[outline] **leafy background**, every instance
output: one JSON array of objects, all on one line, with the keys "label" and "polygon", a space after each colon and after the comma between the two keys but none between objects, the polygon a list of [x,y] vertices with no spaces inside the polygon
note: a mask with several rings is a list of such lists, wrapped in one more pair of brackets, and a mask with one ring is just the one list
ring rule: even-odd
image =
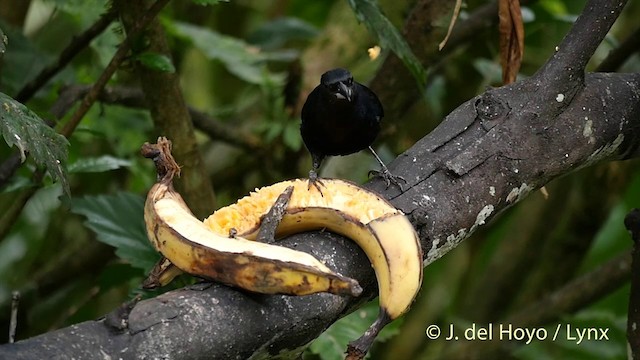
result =
[{"label": "leafy background", "polygon": [[[13,157],[27,154],[25,163],[0,186],[0,341],[6,342],[12,290],[21,291],[18,339],[99,317],[134,295],[154,296],[140,289],[141,280],[157,258],[144,236],[142,213],[144,195],[156,178],[152,164],[138,155],[140,145],[157,137],[150,114],[138,104],[110,100],[94,105],[68,140],[53,133],[50,126],[69,118],[56,119],[54,106],[65,86],[91,84],[96,80],[123,39],[123,27],[115,21],[24,105],[14,99],[21,89],[46,66],[54,62],[72,37],[93,24],[109,7],[105,0],[6,0],[0,8],[3,53],[0,75],[0,130],[5,141],[0,143],[0,164],[6,165]],[[424,136],[450,111],[487,87],[501,85],[497,26],[475,34],[472,39],[451,49],[444,61],[423,70],[424,51],[409,52],[397,29],[401,29],[413,0],[281,1],[221,1],[172,2],[161,14],[161,22],[167,34],[173,59],[144,49],[144,44],[136,44],[129,60],[155,70],[178,74],[187,104],[205,116],[208,122],[197,126],[197,141],[217,197],[210,211],[234,201],[254,188],[292,177],[305,177],[311,163],[298,134],[300,104],[323,70],[337,66],[349,67],[360,82],[376,81],[375,75],[392,48],[403,58],[415,84],[423,84],[423,99],[402,112],[390,111],[376,146],[387,162]],[[409,315],[390,326],[375,345],[370,358],[435,358],[455,349],[454,344],[428,340],[424,333],[429,324],[465,326],[494,323],[580,275],[586,274],[632,246],[621,220],[640,201],[640,172],[635,161],[600,165],[580,171],[548,184],[549,199],[537,192],[426,270],[424,286]],[[609,341],[591,341],[578,345],[569,341],[548,341],[511,345],[506,354],[518,359],[626,359],[625,330],[629,285],[622,285],[589,306],[563,316],[559,323],[585,327],[609,327]],[[519,77],[529,76],[544,63],[582,8],[584,1],[539,0],[524,6],[525,42],[524,60]],[[348,341],[357,337],[375,317],[377,310],[374,302],[335,324],[306,351],[305,358],[340,359]],[[365,153],[329,160],[321,174],[364,182],[375,161]],[[593,59],[593,68],[635,29],[640,11],[639,3],[632,1]],[[136,88],[136,74],[131,64],[123,64],[110,82],[109,87]],[[484,1],[466,1],[458,22],[471,15]],[[639,71],[640,60],[636,53],[619,71]],[[234,130],[226,138],[208,130],[206,124]],[[374,45],[382,45],[382,56],[372,61],[366,51]],[[178,287],[193,280],[185,276],[171,286]],[[448,17],[434,26],[448,27]],[[545,325],[551,334],[558,322]],[[504,285],[499,293],[494,292],[497,281]],[[16,133],[30,135],[18,140]]]}]

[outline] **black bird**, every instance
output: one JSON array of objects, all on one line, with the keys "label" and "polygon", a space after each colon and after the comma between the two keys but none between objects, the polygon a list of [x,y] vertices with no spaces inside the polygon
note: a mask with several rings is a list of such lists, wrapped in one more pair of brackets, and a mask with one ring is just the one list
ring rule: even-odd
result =
[{"label": "black bird", "polygon": [[367,87],[353,80],[352,74],[347,69],[338,68],[325,72],[321,77],[320,84],[308,96],[301,112],[301,136],[312,157],[312,169],[309,173],[309,187],[313,185],[320,190],[318,184],[322,184],[317,174],[323,160],[326,156],[347,155],[360,151],[368,147],[382,167],[381,171],[372,170],[371,172],[383,177],[388,187],[392,182],[402,189],[399,180],[405,181],[401,177],[392,175],[388,169],[375,152],[371,146],[380,130],[380,122],[384,114],[382,105],[375,93]]}]

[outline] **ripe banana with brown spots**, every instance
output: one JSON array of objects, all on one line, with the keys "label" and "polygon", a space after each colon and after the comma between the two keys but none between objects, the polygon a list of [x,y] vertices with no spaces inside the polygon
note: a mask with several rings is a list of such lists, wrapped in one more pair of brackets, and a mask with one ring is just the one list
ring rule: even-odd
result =
[{"label": "ripe banana with brown spots", "polygon": [[[166,148],[146,144],[142,152],[155,159],[160,178],[148,193],[144,209],[144,216],[148,236],[153,245],[174,266],[187,273],[259,293],[276,294],[304,295],[319,292],[330,292],[336,294],[358,296],[362,289],[355,280],[336,274],[310,254],[283,247],[248,240],[238,236],[231,238],[212,231],[193,215],[180,195],[173,188],[172,179],[179,172],[179,168],[170,156],[169,143],[162,143]],[[175,272],[173,268],[164,261],[164,269],[161,274]]]}]

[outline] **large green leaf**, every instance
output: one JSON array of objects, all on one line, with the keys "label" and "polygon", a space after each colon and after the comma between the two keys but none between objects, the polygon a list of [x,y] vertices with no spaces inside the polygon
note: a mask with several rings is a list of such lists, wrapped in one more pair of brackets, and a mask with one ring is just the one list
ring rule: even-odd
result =
[{"label": "large green leaf", "polygon": [[289,51],[267,52],[255,46],[250,45],[240,39],[224,35],[206,28],[185,23],[164,21],[169,32],[178,37],[182,38],[191,42],[199,49],[210,59],[221,61],[231,73],[248,82],[254,84],[261,84],[269,80],[273,81],[277,79],[270,75],[265,65],[267,61],[290,61],[296,57],[298,53]]},{"label": "large green leaf", "polygon": [[99,240],[116,248],[116,255],[127,261],[133,266],[148,272],[159,258],[157,251],[153,248],[147,239],[143,216],[144,200],[141,196],[125,192],[121,192],[113,195],[86,196],[82,198],[77,198],[72,200],[71,212],[87,217],[86,226],[95,232]]},{"label": "large green leaf", "polygon": [[382,12],[375,0],[349,0],[349,3],[359,21],[363,22],[367,27],[378,39],[382,47],[391,49],[403,62],[415,78],[418,84],[420,89],[424,89],[426,84],[426,72],[418,58],[413,53],[401,34]]},{"label": "large green leaf", "polygon": [[[324,360],[334,360],[343,359],[348,343],[362,336],[368,328],[375,320],[379,311],[378,301],[373,301],[333,324],[317,339],[310,345],[309,350]],[[385,327],[376,338],[377,342],[385,341],[399,332],[399,326],[402,321],[394,321]]]},{"label": "large green leaf", "polygon": [[0,93],[0,132],[6,142],[10,147],[15,145],[19,150],[24,163],[28,152],[39,165],[46,167],[54,179],[62,184],[64,190],[68,195],[69,189],[65,164],[67,159],[69,144],[65,137],[57,133],[33,112],[23,105],[5,94]]}]

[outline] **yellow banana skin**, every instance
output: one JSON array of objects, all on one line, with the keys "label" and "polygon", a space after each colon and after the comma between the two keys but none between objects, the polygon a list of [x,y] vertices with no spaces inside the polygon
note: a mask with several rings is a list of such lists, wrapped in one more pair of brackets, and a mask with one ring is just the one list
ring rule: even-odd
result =
[{"label": "yellow banana skin", "polygon": [[182,274],[184,272],[178,268],[174,265],[166,258],[163,256],[154,266],[150,272],[147,278],[143,281],[142,286],[145,289],[154,289],[168,284],[176,277]]},{"label": "yellow banana skin", "polygon": [[213,233],[191,214],[178,194],[165,184],[157,184],[149,194],[145,208],[145,216],[148,234],[155,247],[177,267],[185,272],[259,293],[303,295],[319,292],[330,292],[336,294],[357,296],[361,291],[359,285],[353,280],[334,273],[312,256],[306,253],[282,247],[247,240],[239,237],[229,238]]}]

